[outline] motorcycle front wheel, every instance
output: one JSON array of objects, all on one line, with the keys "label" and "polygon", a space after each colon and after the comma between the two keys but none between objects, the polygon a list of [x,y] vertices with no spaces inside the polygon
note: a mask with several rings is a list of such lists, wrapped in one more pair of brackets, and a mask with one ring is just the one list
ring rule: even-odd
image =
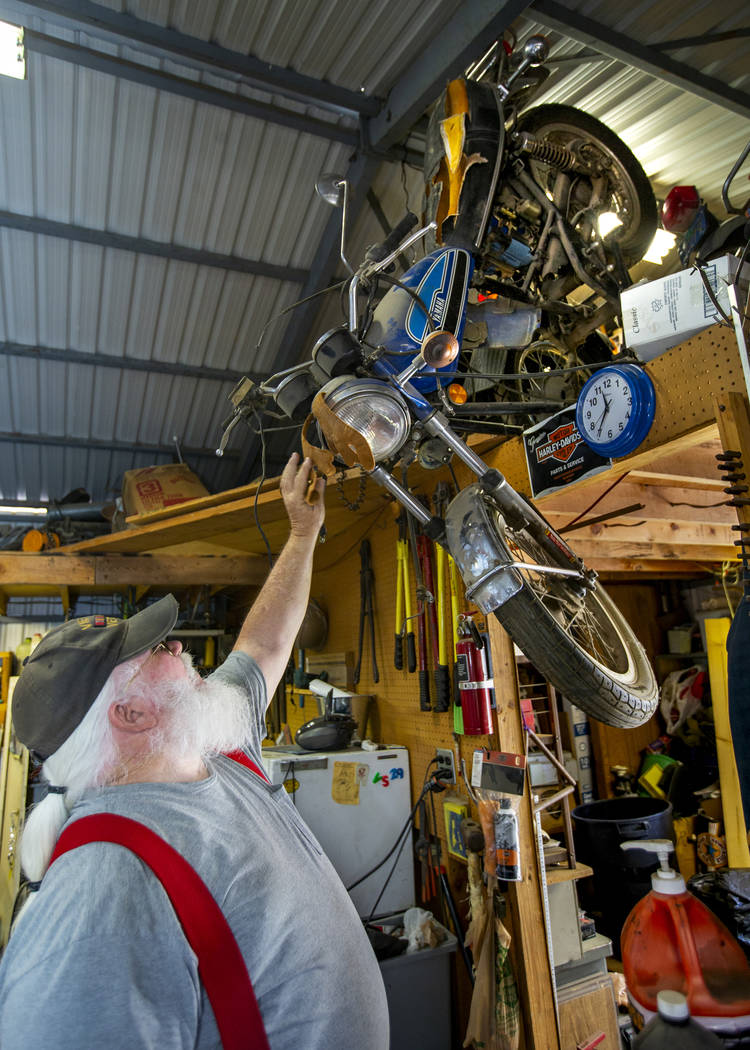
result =
[{"label": "motorcycle front wheel", "polygon": [[[532,569],[518,569],[524,581],[522,588],[495,611],[496,617],[537,670],[572,703],[598,721],[620,728],[634,728],[644,723],[654,714],[658,701],[658,686],[646,654],[627,622],[598,582],[584,589],[566,577],[551,575]],[[514,531],[497,521],[505,543],[519,562],[542,567],[552,564],[550,558],[527,530]]]}]

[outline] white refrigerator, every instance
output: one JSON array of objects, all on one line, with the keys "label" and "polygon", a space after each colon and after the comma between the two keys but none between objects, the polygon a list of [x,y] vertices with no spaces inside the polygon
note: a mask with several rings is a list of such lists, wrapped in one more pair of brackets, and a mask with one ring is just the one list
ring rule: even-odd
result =
[{"label": "white refrigerator", "polygon": [[[337,751],[311,752],[295,746],[263,748],[263,763],[272,784],[283,783],[299,812],[312,831],[347,887],[371,869],[387,855],[403,831],[403,849],[398,847],[380,868],[352,890],[350,894],[360,916],[366,919],[373,913],[376,918],[404,911],[415,904],[414,866],[411,828],[405,828],[411,811],[411,799],[408,752],[403,746],[372,752],[351,748]],[[393,872],[383,891],[384,884],[393,867]]]}]

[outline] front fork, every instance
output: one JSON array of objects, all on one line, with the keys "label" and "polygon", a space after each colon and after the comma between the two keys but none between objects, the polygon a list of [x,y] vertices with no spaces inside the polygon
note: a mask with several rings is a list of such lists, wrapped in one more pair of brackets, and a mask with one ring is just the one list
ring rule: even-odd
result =
[{"label": "front fork", "polygon": [[[431,435],[440,438],[448,447],[477,477],[482,490],[491,496],[511,532],[527,529],[536,542],[548,555],[553,565],[564,571],[566,575],[576,575],[587,579],[588,574],[582,562],[532,506],[522,499],[500,472],[488,466],[450,427],[446,418],[437,411],[422,421],[423,428]],[[368,475],[386,489],[419,521],[427,534],[437,542],[446,545],[446,540],[443,520],[431,515],[412,494],[381,466],[376,466]]]}]

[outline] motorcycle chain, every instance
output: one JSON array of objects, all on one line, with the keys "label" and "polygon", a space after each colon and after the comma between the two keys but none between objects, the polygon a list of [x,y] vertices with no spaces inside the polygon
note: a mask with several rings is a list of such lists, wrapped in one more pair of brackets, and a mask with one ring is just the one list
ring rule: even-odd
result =
[{"label": "motorcycle chain", "polygon": [[349,510],[355,512],[359,510],[363,502],[365,494],[367,479],[365,472],[360,472],[358,493],[354,502],[349,500],[344,491],[345,472],[342,469],[336,477],[336,487],[342,501]]}]

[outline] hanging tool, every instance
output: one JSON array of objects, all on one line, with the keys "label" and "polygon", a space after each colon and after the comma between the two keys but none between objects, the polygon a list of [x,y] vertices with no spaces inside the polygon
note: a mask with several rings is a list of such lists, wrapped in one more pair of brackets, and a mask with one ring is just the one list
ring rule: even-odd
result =
[{"label": "hanging tool", "polygon": [[357,685],[359,681],[362,662],[365,620],[369,619],[369,631],[372,665],[372,681],[376,683],[380,680],[376,658],[373,602],[374,582],[374,576],[371,564],[371,550],[369,540],[365,539],[360,545],[360,614],[358,652],[358,658],[353,678],[353,684]]},{"label": "hanging tool", "polygon": [[451,621],[453,644],[453,696],[454,700],[453,717],[453,727],[454,734],[462,735],[464,731],[460,689],[459,688],[457,653],[460,635],[459,630],[459,616],[460,612],[459,593],[459,576],[457,567],[452,556],[448,553],[448,563],[451,610]]},{"label": "hanging tool", "polygon": [[427,812],[425,800],[421,799],[418,806],[419,820],[419,833],[414,846],[416,856],[420,863],[421,875],[421,899],[424,905],[430,903],[435,895],[436,891],[430,853],[431,849],[427,828]]},{"label": "hanging tool", "polygon": [[413,616],[412,610],[406,514],[402,512],[397,519],[399,532],[397,543],[397,582],[396,605],[396,625],[394,656],[394,665],[397,670],[403,670],[403,643],[406,642],[406,651],[407,669],[412,674],[416,669],[416,652],[414,634],[411,623]]},{"label": "hanging tool", "polygon": [[[451,684],[448,660],[447,634],[448,626],[448,611],[445,582],[446,562],[446,550],[441,543],[436,543],[436,589],[435,593],[438,642],[438,653],[435,676],[437,695],[435,710],[442,712],[449,711],[451,698]],[[448,501],[448,486],[443,482],[439,482],[436,487],[433,500],[437,517],[442,517]]]},{"label": "hanging tool", "polygon": [[426,621],[426,600],[425,589],[414,517],[406,512],[411,550],[415,571],[417,606],[417,623],[418,665],[420,696],[420,710],[431,711],[431,705],[427,656]]},{"label": "hanging tool", "polygon": [[438,676],[439,656],[438,626],[434,584],[431,542],[425,534],[421,533],[417,538],[419,554],[424,582],[424,598],[426,614],[429,619],[429,631],[432,651],[437,697],[433,710],[445,710],[438,707],[441,697],[441,689]]}]

